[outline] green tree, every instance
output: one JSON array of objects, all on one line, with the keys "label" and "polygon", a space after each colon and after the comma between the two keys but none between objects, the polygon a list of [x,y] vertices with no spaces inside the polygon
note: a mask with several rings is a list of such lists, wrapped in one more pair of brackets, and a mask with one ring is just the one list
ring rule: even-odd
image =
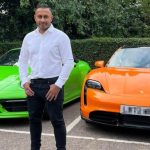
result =
[{"label": "green tree", "polygon": [[70,37],[75,39],[78,38],[83,38],[99,36],[108,37],[150,37],[150,1],[148,0],[87,0],[43,0],[0,0],[0,21],[0,36],[0,40],[10,40],[23,39],[24,35],[35,28],[35,23],[33,17],[34,9],[39,2],[45,2],[51,7],[53,11],[54,19],[53,24],[58,28],[65,31]]}]

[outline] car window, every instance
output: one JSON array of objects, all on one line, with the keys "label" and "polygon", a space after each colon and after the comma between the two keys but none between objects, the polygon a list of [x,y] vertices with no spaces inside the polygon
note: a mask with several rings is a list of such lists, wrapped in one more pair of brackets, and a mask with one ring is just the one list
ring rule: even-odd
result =
[{"label": "car window", "polygon": [[18,60],[19,54],[19,50],[11,50],[7,52],[0,57],[0,65],[9,66],[11,66],[15,64]]},{"label": "car window", "polygon": [[115,52],[111,59],[109,61],[106,66],[111,67],[126,67],[143,68],[150,68],[150,49],[149,47],[145,48],[144,47],[142,48],[133,48],[121,49]]}]

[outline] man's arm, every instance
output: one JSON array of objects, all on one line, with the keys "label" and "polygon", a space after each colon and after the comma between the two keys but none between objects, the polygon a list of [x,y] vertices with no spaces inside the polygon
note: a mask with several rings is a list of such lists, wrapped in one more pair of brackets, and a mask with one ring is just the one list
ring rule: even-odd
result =
[{"label": "man's arm", "polygon": [[23,41],[20,53],[19,59],[18,63],[19,61],[19,70],[21,82],[21,86],[24,88],[26,95],[31,96],[35,95],[34,94],[34,90],[33,92],[32,89],[30,87],[30,82],[28,78],[28,58],[29,60],[28,48],[26,40],[27,40],[26,37],[25,37]]},{"label": "man's arm", "polygon": [[19,70],[21,82],[21,86],[23,87],[23,85],[27,82],[29,82],[28,77],[28,60],[29,56],[27,48],[27,41],[26,36],[23,41],[19,57],[19,62],[18,60],[19,66]]},{"label": "man's arm", "polygon": [[62,67],[61,73],[60,73],[59,77],[55,83],[55,84],[50,85],[50,88],[46,95],[47,100],[51,101],[52,99],[56,100],[58,94],[60,90],[67,80],[68,79],[72,69],[73,69],[74,63],[72,52],[70,40],[66,34],[61,40],[59,46],[59,50],[62,61],[63,66]]},{"label": "man's arm", "polygon": [[74,66],[74,61],[72,52],[71,43],[69,37],[67,35],[63,35],[65,36],[61,39],[59,46],[60,55],[62,60],[63,65],[62,68],[61,72],[58,79],[55,84],[56,85],[61,88],[65,83],[69,77],[70,74]]}]

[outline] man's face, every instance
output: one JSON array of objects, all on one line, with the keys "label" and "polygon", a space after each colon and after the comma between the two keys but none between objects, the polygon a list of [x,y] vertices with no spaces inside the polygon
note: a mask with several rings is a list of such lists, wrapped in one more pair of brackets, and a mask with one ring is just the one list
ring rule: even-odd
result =
[{"label": "man's face", "polygon": [[34,18],[36,23],[39,28],[41,32],[43,32],[47,30],[51,24],[53,17],[51,12],[49,8],[38,8],[35,12]]}]

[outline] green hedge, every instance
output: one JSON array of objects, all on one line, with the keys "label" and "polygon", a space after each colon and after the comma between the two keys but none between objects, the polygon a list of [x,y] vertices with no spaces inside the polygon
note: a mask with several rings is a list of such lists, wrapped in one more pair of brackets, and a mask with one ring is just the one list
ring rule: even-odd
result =
[{"label": "green hedge", "polygon": [[[120,47],[125,46],[131,47],[144,46],[150,46],[150,38],[91,38],[93,39],[76,40],[72,40],[72,46],[74,55],[79,59],[80,59],[84,60],[88,62],[93,69],[94,65],[94,62],[97,60],[103,60],[107,61],[114,52],[114,51]],[[0,43],[0,55],[6,51],[13,48],[18,47],[20,47],[21,43],[22,42],[14,42],[12,43]]]},{"label": "green hedge", "polygon": [[1,55],[7,51],[14,48],[17,48],[21,46],[21,42],[17,41],[19,42],[6,42],[2,43],[4,42],[0,42],[0,55]]},{"label": "green hedge", "polygon": [[147,46],[150,46],[150,38],[93,38],[95,39],[77,40],[72,41],[72,45],[74,54],[80,59],[87,61],[91,66],[93,69],[94,65],[94,62],[97,60],[103,60],[106,62],[114,52],[114,51],[120,47],[126,46],[127,47]]}]

